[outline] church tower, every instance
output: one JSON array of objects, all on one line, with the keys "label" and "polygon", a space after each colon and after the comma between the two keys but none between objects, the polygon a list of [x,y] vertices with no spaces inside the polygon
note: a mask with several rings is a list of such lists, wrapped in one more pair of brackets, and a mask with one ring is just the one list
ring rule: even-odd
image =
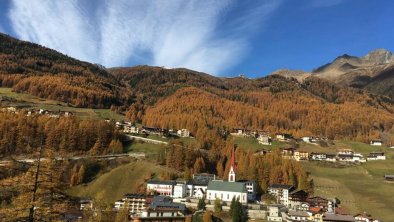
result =
[{"label": "church tower", "polygon": [[230,169],[228,177],[228,181],[231,182],[235,182],[236,180],[236,172],[235,155],[235,150],[234,145],[232,149],[231,164]]}]

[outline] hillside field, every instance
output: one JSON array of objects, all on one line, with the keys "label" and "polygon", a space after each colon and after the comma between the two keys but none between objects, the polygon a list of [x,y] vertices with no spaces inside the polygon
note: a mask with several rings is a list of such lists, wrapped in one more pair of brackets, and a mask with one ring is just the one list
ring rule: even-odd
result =
[{"label": "hillside field", "polygon": [[[385,174],[394,174],[394,150],[386,149],[387,160],[383,161],[370,161],[361,165],[343,168],[336,168],[315,162],[304,162],[304,166],[314,180],[315,188],[315,195],[319,195],[328,198],[333,198],[337,197],[342,201],[341,205],[353,214],[359,213],[364,211],[370,213],[376,218],[386,221],[394,221],[393,214],[394,199],[392,195],[394,192],[394,183],[385,182],[383,178]],[[360,152],[370,152],[380,148],[372,147],[369,148],[357,143],[353,146],[354,150]]]},{"label": "hillside field", "polygon": [[67,192],[72,196],[82,198],[91,198],[97,201],[99,201],[107,205],[114,204],[115,201],[121,198],[124,194],[129,193],[134,193],[138,191],[139,186],[145,182],[145,180],[149,179],[152,174],[155,176],[159,175],[161,172],[168,171],[168,169],[154,164],[149,162],[143,161],[138,160],[125,165],[123,165],[103,174],[91,182],[87,184],[75,186],[70,188]]},{"label": "hillside field", "polygon": [[10,102],[3,102],[8,106],[25,107],[39,109],[44,109],[52,111],[68,111],[73,112],[77,116],[82,119],[106,119],[123,120],[124,116],[111,111],[110,109],[102,109],[80,108],[76,108],[69,105],[63,102],[47,99],[40,98],[29,94],[23,93],[19,93],[13,92],[11,88],[6,88],[0,87],[0,97],[6,97],[11,98],[17,100]]}]

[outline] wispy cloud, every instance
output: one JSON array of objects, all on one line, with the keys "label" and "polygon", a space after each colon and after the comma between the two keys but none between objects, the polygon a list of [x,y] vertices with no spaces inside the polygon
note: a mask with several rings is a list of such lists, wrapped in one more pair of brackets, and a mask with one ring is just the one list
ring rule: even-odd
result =
[{"label": "wispy cloud", "polygon": [[93,1],[63,0],[56,1],[48,0],[31,0],[27,1],[13,0],[8,15],[13,29],[17,36],[23,39],[39,43],[80,59],[103,64],[109,67],[143,63],[160,66],[185,67],[215,74],[222,73],[227,68],[241,60],[249,47],[249,38],[256,30],[260,30],[272,13],[281,3],[277,0],[253,1],[208,0],[204,1],[198,0],[185,1],[181,0],[152,1],[122,0]]}]

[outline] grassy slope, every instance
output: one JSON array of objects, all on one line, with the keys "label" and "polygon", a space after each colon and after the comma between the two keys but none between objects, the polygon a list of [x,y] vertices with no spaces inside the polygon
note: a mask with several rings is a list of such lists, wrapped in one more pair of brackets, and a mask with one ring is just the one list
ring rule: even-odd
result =
[{"label": "grassy slope", "polygon": [[249,150],[256,151],[264,149],[271,149],[276,148],[287,147],[289,146],[285,143],[274,141],[273,141],[271,146],[267,145],[263,145],[258,143],[257,139],[249,137],[233,137],[234,141],[234,143],[238,145],[241,148]]},{"label": "grassy slope", "polygon": [[158,174],[162,172],[168,170],[164,168],[145,161],[136,161],[131,163],[118,167],[102,175],[93,181],[85,185],[81,185],[70,188],[68,191],[69,194],[76,197],[85,197],[96,198],[101,200],[107,204],[113,204],[116,200],[121,198],[124,194],[129,193],[136,192],[139,185],[144,183],[145,179],[149,178],[150,174],[153,173]]},{"label": "grassy slope", "polygon": [[79,108],[75,108],[69,106],[65,103],[53,100],[45,99],[40,98],[35,96],[23,93],[18,93],[12,92],[12,88],[0,88],[0,96],[4,96],[18,100],[17,102],[8,104],[11,106],[28,106],[33,107],[37,109],[45,109],[53,111],[70,111],[79,117],[83,119],[104,119],[109,118],[107,119],[123,120],[125,116],[115,113],[108,109],[101,109]]},{"label": "grassy slope", "polygon": [[[316,163],[308,162],[304,163],[306,168],[311,174],[316,186],[315,190],[315,194],[330,198],[338,197],[342,202],[342,206],[348,209],[350,213],[357,213],[365,211],[372,214],[377,218],[386,221],[394,221],[392,217],[393,213],[394,200],[393,196],[394,192],[394,184],[386,182],[382,179],[385,174],[394,174],[394,150],[385,148],[386,154],[388,158],[386,161],[371,161],[358,166],[345,168],[334,168],[320,165]],[[383,149],[356,142],[341,141],[335,143],[340,147],[352,147],[355,152],[366,153]]]}]

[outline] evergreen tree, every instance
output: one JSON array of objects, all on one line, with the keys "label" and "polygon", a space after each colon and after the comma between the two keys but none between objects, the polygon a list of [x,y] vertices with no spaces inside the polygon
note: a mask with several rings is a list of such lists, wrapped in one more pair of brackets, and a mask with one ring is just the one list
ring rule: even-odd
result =
[{"label": "evergreen tree", "polygon": [[205,197],[204,197],[200,199],[199,198],[198,205],[197,206],[198,210],[205,210],[206,208]]}]

